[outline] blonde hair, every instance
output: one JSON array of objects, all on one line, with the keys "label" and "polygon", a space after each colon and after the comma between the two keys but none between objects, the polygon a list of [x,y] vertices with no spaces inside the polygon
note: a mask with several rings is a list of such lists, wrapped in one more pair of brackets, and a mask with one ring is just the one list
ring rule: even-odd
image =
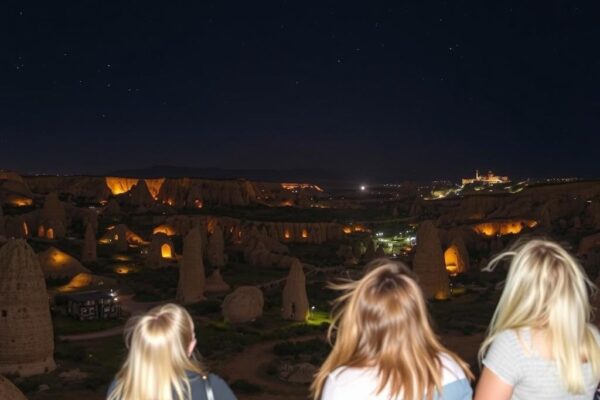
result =
[{"label": "blonde hair", "polygon": [[328,333],[330,342],[335,331],[337,336],[331,352],[317,374],[311,388],[314,399],[320,398],[327,376],[339,367],[364,368],[376,368],[379,376],[378,394],[388,387],[392,397],[402,394],[403,398],[409,400],[422,399],[426,393],[428,399],[433,399],[434,389],[441,391],[442,383],[442,367],[440,356],[442,352],[452,358],[463,370],[468,377],[472,378],[468,365],[457,356],[442,346],[432,330],[422,291],[413,277],[412,272],[402,264],[381,259],[373,262],[367,267],[369,271],[360,281],[349,281],[329,286],[334,289],[344,291],[334,303],[333,320]]},{"label": "blonde hair", "polygon": [[588,324],[591,319],[591,308],[589,302],[588,290],[595,290],[594,286],[586,276],[578,262],[565,250],[559,245],[551,241],[536,239],[517,245],[514,249],[496,256],[484,270],[492,271],[500,260],[506,257],[512,257],[505,286],[489,327],[487,337],[483,342],[478,355],[481,361],[497,335],[505,330],[526,328],[543,329],[549,337],[551,355],[557,365],[559,374],[568,392],[575,394],[584,393],[584,379],[582,360],[590,361],[594,376],[600,379],[600,348]]},{"label": "blonde hair", "polygon": [[188,357],[188,349],[194,338],[194,327],[192,318],[183,307],[173,304],[166,304],[152,309],[143,316],[134,317],[129,320],[125,332],[125,338],[129,353],[124,364],[116,376],[114,388],[108,396],[108,400],[173,400],[174,393],[179,400],[192,398],[188,372],[204,375],[204,369],[196,359]]}]

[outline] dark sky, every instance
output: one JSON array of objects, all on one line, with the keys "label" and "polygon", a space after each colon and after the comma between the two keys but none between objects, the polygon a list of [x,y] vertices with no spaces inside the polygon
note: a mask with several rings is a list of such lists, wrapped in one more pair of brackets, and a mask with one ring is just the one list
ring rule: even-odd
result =
[{"label": "dark sky", "polygon": [[339,171],[349,177],[382,181],[470,176],[475,168],[516,176],[600,176],[600,14],[593,2],[565,1],[336,1],[198,1],[182,3],[171,1],[91,1],[9,1],[0,6],[1,57],[0,70],[0,167],[28,172],[91,173],[161,164],[203,167],[250,168],[316,168]]}]

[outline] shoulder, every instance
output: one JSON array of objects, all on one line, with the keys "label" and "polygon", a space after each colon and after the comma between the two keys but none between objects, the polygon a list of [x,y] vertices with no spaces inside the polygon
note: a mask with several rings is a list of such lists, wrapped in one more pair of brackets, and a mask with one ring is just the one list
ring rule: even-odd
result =
[{"label": "shoulder", "polygon": [[442,398],[448,400],[457,400],[472,399],[472,389],[468,379],[464,371],[454,358],[445,353],[441,353],[439,358],[440,358],[442,365]]},{"label": "shoulder", "polygon": [[322,400],[362,400],[373,395],[373,391],[377,388],[378,382],[377,372],[369,368],[359,368],[339,367],[330,373],[326,381],[323,389]]},{"label": "shoulder", "polygon": [[455,359],[446,353],[442,353],[439,357],[442,365],[442,386],[452,382],[460,380],[467,380],[466,375],[461,366],[457,363]]},{"label": "shoulder", "polygon": [[[217,375],[210,373],[207,377],[208,380],[216,398],[220,400],[237,400],[231,389],[225,381]],[[206,386],[204,376],[197,374],[188,372],[188,377],[192,390],[193,395],[196,396],[200,393],[206,393]],[[192,397],[195,399],[198,397]]]},{"label": "shoulder", "polygon": [[508,352],[512,355],[525,352],[525,347],[530,343],[531,337],[530,329],[524,328],[526,329],[509,329],[499,332],[495,337],[490,347],[490,352],[494,350],[499,351]]}]

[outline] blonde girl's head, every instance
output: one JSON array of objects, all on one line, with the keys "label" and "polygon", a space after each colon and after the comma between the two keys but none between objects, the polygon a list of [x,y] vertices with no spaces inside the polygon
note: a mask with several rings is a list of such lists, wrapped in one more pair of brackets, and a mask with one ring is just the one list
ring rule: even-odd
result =
[{"label": "blonde girl's head", "polygon": [[367,273],[360,281],[351,281],[329,286],[342,292],[334,304],[333,319],[329,332],[330,341],[335,332],[336,336],[332,351],[317,374],[311,388],[314,399],[319,398],[328,375],[339,367],[376,368],[379,378],[378,393],[388,389],[392,397],[401,394],[406,400],[422,399],[425,393],[431,398],[436,388],[441,390],[442,371],[440,354],[444,353],[453,358],[463,368],[467,375],[471,376],[467,365],[455,355],[440,344],[432,330],[426,305],[421,290],[409,269],[402,264],[383,259],[375,261],[367,267]]},{"label": "blonde girl's head", "polygon": [[126,342],[129,352],[126,361],[117,375],[114,388],[109,395],[109,400],[172,400],[175,393],[178,399],[191,398],[188,372],[199,374],[204,374],[203,369],[191,354],[196,343],[192,318],[183,307],[173,304],[167,304],[153,308],[143,316],[130,318],[125,333]]},{"label": "blonde girl's head", "polygon": [[560,375],[567,390],[572,393],[582,393],[584,389],[584,380],[582,362],[589,361],[596,377],[600,378],[600,347],[588,325],[591,318],[591,310],[589,302],[589,292],[595,290],[579,263],[564,249],[558,244],[547,240],[536,239],[516,244],[515,248],[499,255],[492,260],[486,269],[493,270],[499,261],[507,257],[512,257],[504,288],[489,328],[488,335],[482,345],[479,354],[481,360],[497,335],[504,330],[511,329],[529,328],[543,330],[550,338],[552,358],[556,361]]}]

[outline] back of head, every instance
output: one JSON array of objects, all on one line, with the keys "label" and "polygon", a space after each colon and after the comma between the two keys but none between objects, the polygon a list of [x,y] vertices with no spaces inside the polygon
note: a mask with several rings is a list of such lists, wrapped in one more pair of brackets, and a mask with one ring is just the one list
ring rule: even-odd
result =
[{"label": "back of head", "polygon": [[402,264],[383,259],[374,261],[368,265],[366,275],[359,281],[350,281],[330,286],[342,292],[334,304],[333,322],[330,328],[330,339],[334,331],[337,335],[333,349],[317,375],[312,387],[313,395],[317,399],[329,374],[339,367],[374,368],[378,371],[380,380],[378,391],[389,390],[392,396],[402,394],[405,399],[421,399],[425,393],[432,395],[435,388],[441,389],[441,370],[440,353],[445,353],[454,358],[469,374],[467,366],[459,359],[441,345],[432,330],[423,295],[411,271]]},{"label": "back of head", "polygon": [[203,373],[199,363],[188,356],[190,345],[194,339],[194,328],[192,318],[183,307],[173,304],[166,304],[152,309],[142,316],[130,318],[126,331],[126,342],[129,349],[129,353],[123,366],[117,375],[114,388],[109,396],[109,400],[148,400],[153,399],[172,400],[174,393],[180,400],[190,395],[190,389],[187,372]]},{"label": "back of head", "polygon": [[600,348],[588,326],[591,316],[588,291],[593,285],[586,276],[578,262],[561,246],[551,241],[538,239],[516,244],[514,249],[501,254],[492,260],[486,270],[493,270],[499,261],[506,257],[512,257],[504,289],[493,317],[487,337],[484,341],[480,350],[481,359],[499,332],[509,329],[531,328],[544,330],[550,337],[552,357],[557,363],[560,374],[568,391],[572,393],[580,393],[583,389],[583,381],[582,360],[590,360],[596,375],[600,375]]}]

